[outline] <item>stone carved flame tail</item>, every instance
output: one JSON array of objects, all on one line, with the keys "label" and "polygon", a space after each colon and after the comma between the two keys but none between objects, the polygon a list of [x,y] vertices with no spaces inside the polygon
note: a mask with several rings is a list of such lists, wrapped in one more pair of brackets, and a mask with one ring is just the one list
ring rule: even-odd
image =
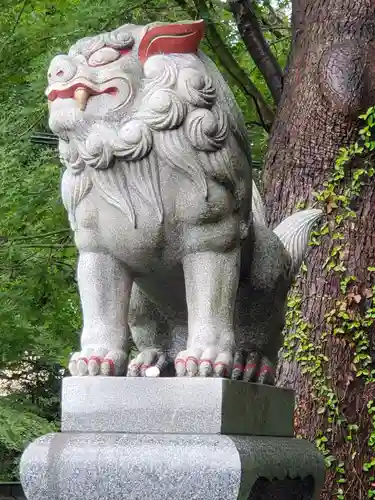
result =
[{"label": "stone carved flame tail", "polygon": [[318,209],[308,209],[293,214],[281,222],[273,231],[279,238],[292,257],[292,273],[294,277],[297,274],[307,251],[310,235],[313,227],[322,216],[322,211]]}]

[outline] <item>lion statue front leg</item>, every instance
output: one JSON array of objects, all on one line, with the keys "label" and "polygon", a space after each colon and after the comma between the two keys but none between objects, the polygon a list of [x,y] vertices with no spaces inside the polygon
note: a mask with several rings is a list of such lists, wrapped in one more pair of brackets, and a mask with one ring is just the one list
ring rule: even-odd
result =
[{"label": "lion statue front leg", "polygon": [[193,376],[197,374],[201,376],[228,376],[231,370],[235,340],[233,326],[233,318],[239,277],[240,259],[240,249],[236,248],[230,251],[221,253],[212,251],[190,254],[184,258],[183,263],[188,313],[188,332],[187,349],[178,354],[175,363],[177,376]]},{"label": "lion statue front leg", "polygon": [[[175,367],[175,375],[180,376],[230,376],[234,350],[233,316],[238,285],[239,273],[239,248],[226,252],[202,251],[185,256],[182,263],[184,280],[180,286],[185,288],[187,311],[187,322],[178,322],[175,317],[169,317],[143,291],[135,282],[133,286],[129,314],[129,327],[134,341],[139,352],[129,365],[127,375],[132,377],[165,375],[172,374],[171,365]],[[181,315],[186,318],[186,312]]]},{"label": "lion statue front leg", "polygon": [[106,376],[123,375],[126,368],[127,318],[132,282],[122,263],[108,253],[89,251],[84,251],[80,253],[78,264],[78,280],[83,316],[83,330],[81,336],[81,350],[73,354],[70,360],[69,369],[72,375],[102,375]]}]

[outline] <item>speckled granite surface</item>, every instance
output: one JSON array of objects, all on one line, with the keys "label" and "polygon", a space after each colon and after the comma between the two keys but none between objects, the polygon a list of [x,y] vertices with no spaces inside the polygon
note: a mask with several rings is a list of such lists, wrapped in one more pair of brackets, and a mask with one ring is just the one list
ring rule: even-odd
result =
[{"label": "speckled granite surface", "polygon": [[161,379],[81,377],[65,379],[63,393],[63,432],[44,436],[33,442],[23,453],[20,468],[20,476],[27,500],[271,500],[317,500],[324,478],[324,460],[313,444],[291,437],[292,429],[293,393],[282,389],[214,378],[208,379],[167,378]]},{"label": "speckled granite surface", "polygon": [[293,429],[294,391],[262,385],[216,378],[133,378],[111,377],[69,377],[64,380],[62,402],[62,430],[69,432],[105,432],[150,433],[211,434],[231,434],[293,437]]},{"label": "speckled granite surface", "polygon": [[[288,499],[315,500],[312,483],[304,489],[301,497],[285,496],[288,492],[297,492],[298,480],[283,485],[282,481],[287,477],[294,478],[313,476],[318,490],[324,477],[324,466],[319,454],[314,446],[301,440],[288,438],[234,437],[211,435],[189,435],[81,434],[60,433],[48,435],[34,442],[24,453],[21,463],[21,480],[28,500],[147,500],[255,500]],[[283,496],[260,496],[259,485],[256,481],[261,477],[274,481],[271,489],[266,490],[272,493],[272,488],[282,488]]]}]

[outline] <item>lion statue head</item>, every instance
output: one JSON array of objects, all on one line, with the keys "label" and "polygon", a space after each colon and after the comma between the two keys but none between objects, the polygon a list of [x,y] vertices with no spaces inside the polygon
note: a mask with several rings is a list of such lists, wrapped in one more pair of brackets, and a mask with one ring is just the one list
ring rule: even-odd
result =
[{"label": "lion statue head", "polygon": [[48,72],[48,87],[46,91],[50,112],[49,124],[52,131],[59,136],[60,161],[67,167],[62,184],[63,199],[73,226],[76,206],[93,185],[111,203],[117,206],[136,224],[136,217],[127,191],[130,185],[138,191],[146,203],[152,203],[163,218],[163,211],[157,172],[160,162],[167,163],[190,178],[192,182],[205,191],[207,175],[229,184],[247,220],[251,204],[250,155],[244,122],[229,87],[211,60],[197,49],[204,34],[204,21],[190,21],[171,24],[155,23],[145,26],[125,25],[111,32],[82,39],[72,46],[67,55],[58,55],[52,60]]}]

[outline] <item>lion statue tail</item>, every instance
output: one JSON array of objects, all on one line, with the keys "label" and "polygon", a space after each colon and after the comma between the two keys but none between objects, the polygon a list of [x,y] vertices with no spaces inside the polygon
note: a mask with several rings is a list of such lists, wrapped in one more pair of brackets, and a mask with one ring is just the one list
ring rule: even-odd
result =
[{"label": "lion statue tail", "polygon": [[292,259],[292,274],[296,275],[298,272],[305,256],[307,250],[311,232],[316,223],[321,219],[323,213],[322,210],[316,209],[307,209],[293,214],[282,221],[273,231],[281,241],[289,253]]},{"label": "lion statue tail", "polygon": [[[307,250],[311,232],[316,223],[321,219],[323,212],[318,209],[307,209],[293,214],[285,219],[273,230],[274,234],[278,237],[292,258],[292,273],[294,277],[298,272],[305,256]],[[260,194],[254,182],[253,183],[253,188],[252,203],[254,222],[262,226],[267,226],[266,221],[264,207]]]}]

